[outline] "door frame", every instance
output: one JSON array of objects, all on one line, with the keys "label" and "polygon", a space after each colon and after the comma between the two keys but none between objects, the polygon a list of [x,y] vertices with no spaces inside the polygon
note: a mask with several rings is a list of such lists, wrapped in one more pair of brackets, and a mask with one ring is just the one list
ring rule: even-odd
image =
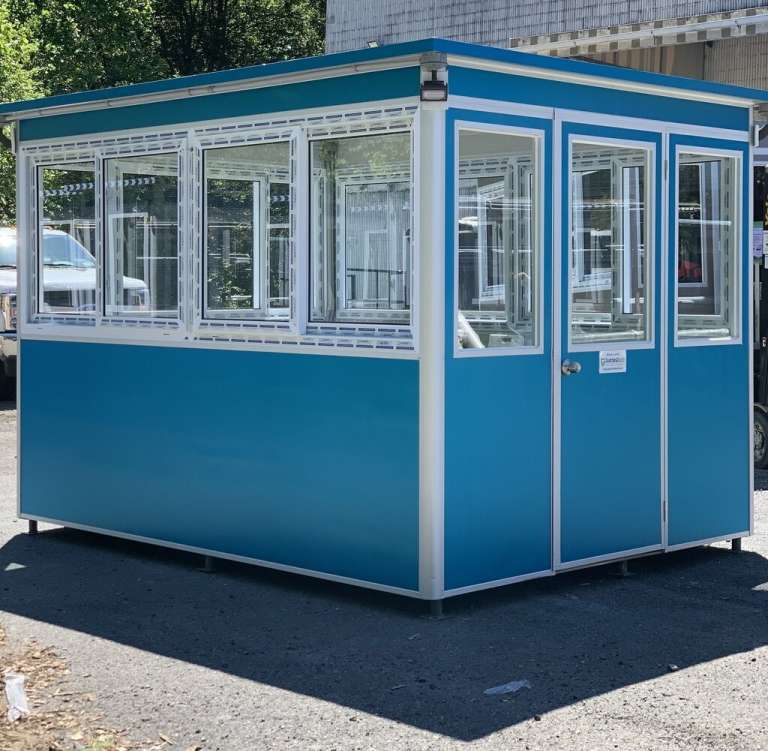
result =
[{"label": "door frame", "polygon": [[[599,115],[555,109],[553,125],[553,228],[552,303],[552,417],[552,567],[555,572],[584,567],[664,550],[666,544],[667,526],[667,466],[666,400],[667,342],[668,240],[667,236],[668,184],[668,132],[675,127],[669,123]],[[619,348],[627,350],[658,348],[660,369],[660,413],[659,417],[660,455],[660,527],[658,544],[566,562],[562,562],[561,515],[562,452],[562,383],[561,364],[563,352],[562,312],[564,285],[568,282],[563,276],[564,243],[570,245],[570,146],[573,135],[579,136],[582,129],[585,141],[650,148],[654,183],[651,187],[654,247],[653,262],[654,291],[648,341],[626,342]],[[600,346],[567,344],[572,351],[599,351]]]}]

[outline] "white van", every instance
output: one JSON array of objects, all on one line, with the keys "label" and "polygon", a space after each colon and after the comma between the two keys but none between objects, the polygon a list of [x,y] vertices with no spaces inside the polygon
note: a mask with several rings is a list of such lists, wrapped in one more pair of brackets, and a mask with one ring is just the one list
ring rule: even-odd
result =
[{"label": "white van", "polygon": [[[95,308],[96,262],[92,254],[72,236],[60,230],[44,229],[43,234],[43,291],[40,313],[54,313],[93,312]],[[0,398],[11,398],[15,392],[16,360],[17,354],[17,317],[16,304],[17,282],[17,234],[15,228],[0,227]],[[149,291],[146,284],[139,279],[123,277],[123,291],[127,301],[140,309],[149,307]]]}]

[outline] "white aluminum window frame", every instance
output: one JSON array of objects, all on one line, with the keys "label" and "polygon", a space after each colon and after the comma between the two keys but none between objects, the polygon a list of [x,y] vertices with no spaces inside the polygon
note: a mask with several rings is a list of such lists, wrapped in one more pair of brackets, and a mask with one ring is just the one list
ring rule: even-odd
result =
[{"label": "white aluminum window frame", "polygon": [[[359,332],[367,335],[373,332],[390,336],[411,336],[415,329],[416,311],[418,304],[416,268],[417,244],[415,211],[420,187],[420,179],[417,168],[418,129],[414,118],[410,121],[397,121],[368,124],[364,122],[352,123],[344,130],[324,128],[310,128],[305,131],[306,144],[308,199],[307,206],[313,206],[307,217],[309,233],[307,248],[308,253],[306,298],[309,303],[313,296],[312,273],[314,242],[314,218],[320,210],[316,207],[313,183],[311,150],[312,144],[320,141],[380,135],[410,134],[410,176],[350,176],[337,180],[336,193],[332,199],[342,208],[337,212],[336,245],[333,250],[338,256],[340,252],[339,235],[344,235],[346,197],[345,192],[347,186],[369,183],[381,177],[380,182],[410,182],[410,210],[409,225],[411,241],[409,250],[410,262],[409,277],[410,305],[407,311],[366,309],[347,310],[340,316],[337,309],[336,321],[312,320],[311,304],[307,310],[305,329],[307,333],[347,335]],[[341,241],[342,255],[346,257],[345,241]],[[324,191],[325,200],[329,199],[327,180]],[[338,271],[333,283],[339,286]],[[342,197],[340,202],[338,194],[340,188]]]},{"label": "white aluminum window frame", "polygon": [[[99,160],[92,155],[81,159],[66,158],[62,161],[53,161],[53,157],[31,162],[31,198],[29,227],[30,247],[33,251],[33,261],[27,266],[30,270],[29,298],[30,310],[36,320],[70,322],[87,325],[98,317],[100,279],[99,250],[101,243],[99,219],[102,195],[100,191],[101,177]],[[44,274],[42,245],[44,221],[43,213],[44,193],[42,171],[46,169],[58,169],[62,167],[80,165],[89,162],[93,164],[94,216],[93,220],[95,245],[90,251],[96,260],[94,297],[95,301],[95,309],[93,313],[82,311],[68,311],[43,312],[42,307],[44,300]],[[18,235],[25,229],[21,227],[17,229],[17,248],[22,246],[21,239]],[[17,271],[21,266],[17,253]],[[24,318],[19,310],[18,322]],[[71,220],[70,224],[75,225],[76,220]]]},{"label": "white aluminum window frame", "polygon": [[[569,352],[597,352],[609,349],[628,350],[654,349],[656,345],[656,298],[658,294],[656,272],[656,223],[660,215],[660,207],[656,206],[657,180],[662,179],[656,169],[657,147],[656,142],[621,138],[570,133],[568,138],[566,158],[567,170],[567,184],[565,214],[567,225],[567,261],[563,278],[567,286],[565,299],[567,334],[567,347]],[[571,187],[573,183],[573,144],[640,150],[646,152],[645,165],[648,171],[645,189],[645,222],[647,241],[643,245],[646,262],[645,269],[645,309],[647,313],[647,327],[644,339],[631,339],[618,336],[614,339],[606,338],[588,342],[574,342],[572,336],[572,276],[570,272],[570,264],[573,251],[573,197]]]},{"label": "white aluminum window frame", "polygon": [[[196,130],[190,137],[190,147],[194,179],[192,213],[194,218],[193,231],[194,270],[191,293],[194,309],[194,317],[191,329],[193,336],[214,331],[222,332],[237,330],[273,331],[280,330],[296,333],[295,314],[295,275],[293,271],[295,265],[296,193],[296,163],[300,129],[284,128],[240,128],[235,132],[211,133],[212,128],[204,135]],[[289,186],[289,294],[288,317],[281,315],[270,315],[268,304],[268,240],[267,236],[269,184],[261,180],[258,199],[260,223],[258,237],[258,263],[254,252],[254,286],[258,284],[259,306],[253,309],[208,309],[207,216],[207,194],[205,164],[205,151],[255,145],[267,143],[287,143],[289,147],[289,166],[285,181]]]},{"label": "white aluminum window frame", "polygon": [[[19,335],[44,340],[94,341],[110,343],[284,352],[418,359],[418,223],[413,220],[420,193],[419,156],[419,105],[413,98],[387,102],[366,102],[364,109],[357,105],[277,113],[262,119],[247,117],[203,121],[165,130],[140,129],[22,143],[18,150],[19,224],[20,267],[23,279],[31,264],[32,272],[20,292]],[[409,325],[312,323],[308,320],[308,242],[309,190],[296,190],[302,181],[309,183],[308,139],[394,132],[411,132],[411,308]],[[202,318],[200,221],[202,180],[200,154],[202,145],[241,145],[250,134],[256,141],[278,131],[295,140],[295,155],[289,181],[292,207],[289,270],[291,305],[289,320],[209,320]],[[172,150],[179,152],[179,319],[104,316],[104,234],[102,165],[105,158],[157,153]],[[95,314],[36,314],[36,235],[36,166],[44,163],[59,165],[93,160],[96,172],[97,309]]]},{"label": "white aluminum window frame", "polygon": [[[119,145],[110,149],[101,149],[97,152],[102,176],[102,229],[102,272],[97,278],[102,290],[102,299],[98,309],[100,317],[96,325],[146,328],[156,330],[183,329],[184,321],[185,298],[183,292],[187,262],[188,240],[186,217],[186,197],[188,189],[188,167],[184,153],[184,141],[180,138],[160,144],[147,144],[142,148],[135,148],[127,152]],[[114,281],[112,270],[108,266],[108,246],[106,240],[111,229],[105,222],[113,217],[107,215],[107,160],[159,156],[167,154],[176,154],[177,168],[176,178],[177,182],[177,307],[174,316],[147,315],[140,312],[107,313],[108,292]]]},{"label": "white aluminum window frame", "polygon": [[741,218],[745,199],[743,185],[744,158],[742,151],[680,143],[676,143],[674,154],[674,175],[670,175],[669,188],[674,198],[673,210],[674,214],[673,236],[670,252],[674,254],[675,270],[677,266],[679,234],[679,181],[680,155],[705,156],[734,159],[734,200],[733,213],[734,235],[733,242],[734,248],[733,271],[730,278],[729,313],[732,319],[732,335],[723,337],[691,336],[680,335],[678,302],[681,286],[677,279],[677,273],[674,274],[674,283],[673,309],[670,323],[673,327],[674,347],[695,347],[741,345],[743,339],[742,324],[743,232]]},{"label": "white aluminum window frame", "polygon": [[[453,226],[451,230],[453,242],[453,301],[451,309],[453,332],[453,358],[468,358],[529,355],[541,355],[544,351],[543,305],[544,297],[544,253],[545,221],[544,210],[546,197],[543,173],[546,159],[544,130],[512,125],[505,125],[463,119],[454,121],[454,164],[450,167],[453,171]],[[531,191],[531,200],[536,200],[535,220],[532,224],[531,246],[535,253],[535,263],[531,263],[536,273],[536,284],[531,288],[534,292],[532,314],[535,319],[533,328],[536,344],[477,348],[462,348],[459,344],[458,314],[459,310],[459,209],[461,172],[460,157],[460,131],[465,131],[530,138],[533,142],[534,161],[529,166],[533,174],[533,187]]]},{"label": "white aluminum window frame", "polygon": [[[336,281],[336,299],[341,301],[341,306],[337,306],[337,323],[372,323],[401,325],[409,325],[411,313],[410,307],[402,310],[390,308],[347,307],[348,299],[346,280],[348,269],[348,251],[346,239],[347,225],[347,203],[350,192],[359,192],[372,186],[385,185],[386,189],[381,190],[386,196],[387,206],[391,197],[389,186],[406,184],[412,192],[412,183],[406,178],[390,178],[379,180],[366,177],[357,177],[349,178],[343,177],[336,180],[336,204],[338,211],[335,254],[337,258]],[[391,240],[389,233],[384,230],[367,230],[366,239],[375,234],[385,234],[387,241]],[[413,207],[411,198],[411,214],[409,218],[409,229],[412,235],[414,222],[412,213]],[[407,247],[408,265],[412,267],[412,252],[409,244]],[[381,319],[376,322],[370,321],[374,317]],[[318,320],[311,323],[323,323]]]}]

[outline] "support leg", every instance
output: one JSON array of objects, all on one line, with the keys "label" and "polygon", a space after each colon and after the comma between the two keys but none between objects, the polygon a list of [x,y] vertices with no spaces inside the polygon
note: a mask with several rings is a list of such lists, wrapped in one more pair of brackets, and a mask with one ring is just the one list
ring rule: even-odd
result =
[{"label": "support leg", "polygon": [[429,607],[430,617],[437,619],[441,619],[443,616],[443,599],[438,599],[434,600],[429,600]]},{"label": "support leg", "polygon": [[38,535],[38,524],[37,520],[28,520],[28,535]]},{"label": "support leg", "polygon": [[623,560],[619,562],[617,575],[621,578],[627,578],[630,574],[628,564],[628,560]]},{"label": "support leg", "polygon": [[731,542],[731,548],[733,552],[742,552],[742,538],[734,538]]},{"label": "support leg", "polygon": [[203,557],[202,566],[198,570],[205,573],[214,573],[216,569],[215,568],[215,559],[210,556],[204,555]]}]

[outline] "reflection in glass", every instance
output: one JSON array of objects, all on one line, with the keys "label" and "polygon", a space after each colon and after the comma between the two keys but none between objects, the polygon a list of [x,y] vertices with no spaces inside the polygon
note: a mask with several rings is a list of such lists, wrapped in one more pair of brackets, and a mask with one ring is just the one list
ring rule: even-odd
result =
[{"label": "reflection in glass", "polygon": [[411,150],[409,133],[390,134],[314,141],[311,145],[312,179],[312,204],[311,317],[313,321],[380,322],[405,323],[409,322],[411,275]]},{"label": "reflection in glass", "polygon": [[651,233],[647,215],[648,195],[649,152],[642,149],[573,142],[571,152],[571,235],[569,277],[570,303],[570,339],[574,343],[647,340],[650,335],[649,324],[653,275]]},{"label": "reflection in glass", "polygon": [[38,167],[39,207],[39,234],[41,269],[40,277],[41,285],[39,313],[94,313],[95,307],[96,270],[95,188],[94,165],[86,162]]},{"label": "reflection in glass", "polygon": [[457,216],[458,246],[458,344],[463,349],[508,346],[535,346],[537,342],[537,271],[538,241],[536,227],[536,141],[531,137],[481,131],[461,130],[459,134],[459,171]]},{"label": "reflection in glass", "polygon": [[178,158],[176,153],[109,159],[105,161],[106,245],[106,314],[137,315],[170,318],[178,317]]},{"label": "reflection in glass", "polygon": [[681,152],[678,167],[677,270],[678,334],[682,337],[696,337],[721,338],[735,335],[735,318],[733,308],[735,297],[736,260],[735,193],[735,160],[730,157],[715,157]]},{"label": "reflection in glass", "polygon": [[206,315],[210,317],[243,318],[288,318],[289,314],[290,166],[290,147],[286,141],[235,147],[230,147],[206,150],[204,157],[205,183],[205,238]]}]

